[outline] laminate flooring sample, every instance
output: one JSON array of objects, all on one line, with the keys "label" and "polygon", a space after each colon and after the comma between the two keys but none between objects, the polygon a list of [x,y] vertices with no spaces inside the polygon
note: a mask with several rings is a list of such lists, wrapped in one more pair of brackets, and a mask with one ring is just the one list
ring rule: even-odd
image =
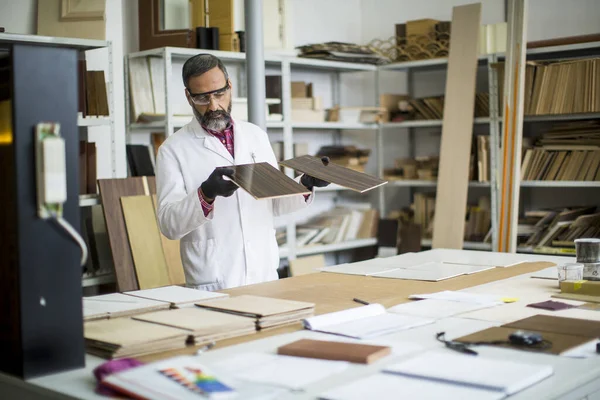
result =
[{"label": "laminate flooring sample", "polygon": [[139,288],[134,268],[132,256],[124,220],[120,198],[124,196],[144,195],[144,189],[143,178],[139,177],[134,178],[116,179],[99,179],[98,183],[103,211],[109,239],[114,266],[118,291],[125,291],[137,290]]},{"label": "laminate flooring sample", "polygon": [[256,199],[264,199],[277,198],[297,195],[310,194],[311,192],[302,185],[298,183],[268,163],[267,162],[232,166],[236,174],[232,177],[232,181],[247,192]]},{"label": "laminate flooring sample", "polygon": [[[162,234],[159,228],[159,232],[168,273],[171,285],[185,284],[185,277],[180,250],[180,240],[171,240]],[[156,195],[152,195],[152,201],[156,213],[158,207]]]},{"label": "laminate flooring sample", "polygon": [[376,177],[346,168],[330,162],[326,167],[320,158],[306,155],[282,161],[281,160],[280,164],[300,172],[331,183],[337,184],[346,188],[362,193],[377,187],[383,185],[387,182]]},{"label": "laminate flooring sample", "polygon": [[462,249],[464,240],[463,235],[465,223],[464,212],[467,202],[469,166],[473,128],[475,88],[478,60],[478,41],[481,17],[481,4],[472,4],[453,8],[452,21],[452,36],[449,53],[447,79],[446,83],[438,182],[436,196],[435,213],[432,248]]},{"label": "laminate flooring sample", "polygon": [[121,198],[123,213],[137,277],[140,289],[147,289],[170,285],[170,280],[164,255],[153,204],[150,196],[133,196]]}]

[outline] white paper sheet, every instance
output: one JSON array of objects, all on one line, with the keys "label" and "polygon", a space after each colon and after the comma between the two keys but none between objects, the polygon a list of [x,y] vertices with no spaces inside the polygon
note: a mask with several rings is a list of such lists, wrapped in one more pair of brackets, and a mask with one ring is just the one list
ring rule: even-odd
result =
[{"label": "white paper sheet", "polygon": [[447,270],[429,270],[407,269],[395,269],[397,270],[370,275],[376,278],[404,279],[409,280],[434,281],[439,281],[452,278],[458,276],[463,275],[463,273],[459,271],[452,272]]},{"label": "white paper sheet", "polygon": [[372,338],[395,332],[433,323],[436,320],[412,316],[387,313],[381,304],[372,304],[371,305],[318,316],[306,319],[304,322],[305,327],[310,330],[339,335],[360,339],[365,339]]},{"label": "white paper sheet", "polygon": [[320,268],[316,269],[322,272],[337,273],[354,275],[369,276],[373,274],[378,273],[395,270],[398,267],[391,267],[387,265],[383,264],[383,265],[376,262],[376,259],[366,261],[354,263],[344,264]]},{"label": "white paper sheet", "polygon": [[360,400],[369,399],[386,400],[409,399],[429,400],[450,399],[473,400],[498,400],[504,397],[503,393],[470,387],[454,385],[443,383],[386,374],[376,374],[332,389],[319,395],[319,399],[326,400]]},{"label": "white paper sheet", "polygon": [[535,364],[529,364],[497,359],[485,358],[481,355],[475,356],[436,350],[427,352],[399,363],[385,367],[384,371],[404,376],[413,377],[475,387],[502,392],[508,395],[514,394],[547,378],[553,374],[553,369],[551,365]]},{"label": "white paper sheet", "polygon": [[600,354],[597,353],[596,348],[597,343],[600,343],[600,340],[594,339],[589,342],[576,347],[561,353],[561,357],[562,356],[573,358],[590,358],[595,357],[600,360]]},{"label": "white paper sheet", "polygon": [[260,353],[242,353],[214,364],[215,369],[224,373],[229,374],[240,380],[265,384],[292,389],[301,389],[306,386],[335,374],[341,373],[347,368],[349,363],[342,361],[334,361]]},{"label": "white paper sheet", "polygon": [[357,307],[336,312],[306,318],[303,322],[306,328],[312,330],[319,330],[326,326],[336,325],[364,318],[386,313],[385,308],[380,304],[369,304],[369,305]]},{"label": "white paper sheet", "polygon": [[444,300],[430,299],[414,301],[401,304],[388,308],[387,311],[393,313],[439,319],[453,316],[486,308],[492,307],[492,305],[486,305],[461,302]]},{"label": "white paper sheet", "polygon": [[459,273],[464,274],[470,274],[479,272],[495,268],[495,267],[483,265],[477,265],[455,264],[439,262],[428,262],[425,263],[407,267],[404,268],[409,269],[422,270],[443,272],[451,274]]},{"label": "white paper sheet", "polygon": [[230,295],[223,293],[219,293],[172,285],[173,286],[168,286],[150,289],[125,292],[125,294],[138,297],[177,304],[193,303],[199,301],[228,297]]},{"label": "white paper sheet", "polygon": [[503,303],[499,297],[480,294],[476,294],[454,291],[442,291],[440,292],[425,294],[418,294],[410,295],[409,298],[414,299],[432,299],[452,301],[463,302],[474,304],[487,305],[498,305]]}]

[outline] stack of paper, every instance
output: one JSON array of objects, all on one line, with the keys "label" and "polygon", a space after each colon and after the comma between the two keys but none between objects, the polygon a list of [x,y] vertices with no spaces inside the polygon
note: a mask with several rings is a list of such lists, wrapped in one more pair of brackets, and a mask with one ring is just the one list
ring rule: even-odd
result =
[{"label": "stack of paper", "polygon": [[109,294],[83,298],[83,312],[84,320],[88,321],[106,318],[114,318],[137,314],[139,313],[164,309],[168,309],[171,304],[161,301],[153,300],[130,296],[120,293]]},{"label": "stack of paper", "polygon": [[190,337],[189,331],[177,328],[139,321],[128,318],[111,319],[87,322],[84,325],[84,334],[87,352],[105,358],[134,357],[150,353],[184,348]]},{"label": "stack of paper", "polygon": [[306,329],[361,339],[371,338],[399,331],[429,324],[435,321],[432,319],[388,313],[382,305],[378,304],[370,304],[370,305],[312,317],[304,320],[304,325]]},{"label": "stack of paper", "polygon": [[553,375],[553,366],[540,364],[529,364],[454,353],[447,351],[430,351],[397,364],[388,366],[383,370],[388,373],[397,374],[430,382],[443,382],[455,385],[474,387],[506,395],[512,395],[533,385]]},{"label": "stack of paper", "polygon": [[159,301],[170,303],[172,306],[176,306],[214,299],[228,297],[229,295],[224,293],[220,293],[194,289],[180,286],[172,285],[173,286],[168,286],[150,289],[126,292],[125,294],[136,297]]},{"label": "stack of paper", "polygon": [[197,345],[253,333],[256,331],[255,324],[251,319],[245,317],[196,308],[181,308],[183,309],[161,311],[143,314],[132,317],[136,320],[164,325],[186,330],[194,337],[194,343]]},{"label": "stack of paper", "polygon": [[504,393],[482,389],[475,387],[454,385],[446,383],[433,381],[423,382],[423,380],[406,377],[380,373],[339,386],[319,395],[319,399],[326,400],[361,400],[366,399],[389,400],[396,400],[400,398],[427,400],[451,399],[472,400],[498,400],[505,397]]},{"label": "stack of paper", "polygon": [[248,295],[240,296],[214,300],[208,302],[196,303],[197,306],[207,309],[217,311],[238,315],[251,318],[255,321],[258,329],[262,329],[274,327],[299,321],[314,314],[314,304],[305,302]]},{"label": "stack of paper", "polygon": [[214,365],[214,369],[244,381],[267,384],[292,389],[301,389],[308,385],[326,378],[332,375],[343,372],[348,367],[349,363],[344,361],[335,361],[259,353],[243,353],[224,360]]}]

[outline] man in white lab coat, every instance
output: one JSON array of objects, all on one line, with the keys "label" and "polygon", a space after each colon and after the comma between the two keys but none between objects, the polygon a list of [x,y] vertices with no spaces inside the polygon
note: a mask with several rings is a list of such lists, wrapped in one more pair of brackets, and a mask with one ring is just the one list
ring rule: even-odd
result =
[{"label": "man in white lab coat", "polygon": [[183,67],[182,75],[186,96],[195,116],[193,120],[166,140],[159,149],[156,170],[159,226],[165,236],[174,240],[179,239],[187,286],[207,290],[217,290],[278,279],[279,256],[272,217],[305,208],[313,202],[315,186],[326,186],[328,183],[303,174],[299,181],[313,193],[308,196],[302,195],[270,200],[256,200],[223,176],[233,176],[234,171],[228,166],[260,162],[267,162],[277,168],[277,161],[266,133],[258,127],[248,122],[233,120],[230,114],[231,110],[232,86],[225,67],[219,59],[211,55],[201,54],[188,59]]}]

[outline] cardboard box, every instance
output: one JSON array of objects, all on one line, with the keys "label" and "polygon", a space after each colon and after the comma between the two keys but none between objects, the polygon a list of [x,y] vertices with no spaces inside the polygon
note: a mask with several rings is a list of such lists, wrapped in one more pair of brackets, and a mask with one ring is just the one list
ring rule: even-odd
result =
[{"label": "cardboard box", "polygon": [[316,110],[296,109],[292,109],[292,121],[297,122],[325,122],[325,110]]},{"label": "cardboard box", "polygon": [[297,81],[293,82],[291,82],[291,97],[294,98],[303,98],[312,97],[312,83],[308,83]]},{"label": "cardboard box", "polygon": [[406,32],[408,37],[415,35],[424,36],[435,34],[435,28],[436,24],[440,22],[439,20],[431,19],[420,19],[418,20],[407,21],[406,26]]},{"label": "cardboard box", "polygon": [[595,296],[600,296],[600,281],[587,281],[585,280],[571,281],[568,280],[560,282],[561,293],[567,293],[588,295]]}]

